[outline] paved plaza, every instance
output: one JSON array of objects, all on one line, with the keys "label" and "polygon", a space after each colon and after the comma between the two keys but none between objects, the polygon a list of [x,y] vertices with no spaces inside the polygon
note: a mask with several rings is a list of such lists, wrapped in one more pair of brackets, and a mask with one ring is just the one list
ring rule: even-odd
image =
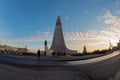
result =
[{"label": "paved plaza", "polygon": [[[92,63],[87,64],[71,65],[61,65],[68,63],[65,61],[41,61],[33,60],[28,59],[28,60],[21,58],[13,57],[15,58],[8,56],[0,56],[0,75],[0,80],[119,80],[120,62],[120,54],[118,54],[117,55],[118,52],[113,52],[112,54],[116,54],[116,56],[110,58],[105,60]],[[29,62],[29,65],[24,65],[27,64],[28,64]],[[71,62],[74,63],[74,61]],[[13,63],[16,62],[18,63]],[[48,65],[49,64],[51,65]]]},{"label": "paved plaza", "polygon": [[21,67],[23,68],[17,66],[17,67],[9,65],[8,65],[1,63],[0,64],[0,80],[89,80],[89,78],[83,74],[81,73],[75,72],[73,68],[73,71],[72,68],[68,68],[70,69],[62,67],[54,68],[48,68],[50,67],[42,68],[38,68],[37,70],[35,69],[29,69],[25,68]]},{"label": "paved plaza", "polygon": [[[97,57],[103,56],[108,54],[110,53],[105,53],[107,54],[95,54],[91,55],[77,56],[73,56],[69,55],[65,56],[49,56],[51,55],[47,56],[40,56],[40,59],[38,60],[43,61],[70,61],[79,60],[83,60]],[[1,54],[0,56],[3,56],[12,58],[16,58],[30,60],[37,60],[38,59],[37,55],[32,56],[30,55],[25,55],[27,56],[23,55],[19,55],[5,54]]]}]

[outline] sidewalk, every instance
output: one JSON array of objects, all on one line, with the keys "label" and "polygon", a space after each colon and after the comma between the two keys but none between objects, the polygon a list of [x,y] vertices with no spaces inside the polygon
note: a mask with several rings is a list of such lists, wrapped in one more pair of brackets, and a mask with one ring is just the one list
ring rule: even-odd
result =
[{"label": "sidewalk", "polygon": [[32,69],[27,67],[23,67],[19,66],[21,67],[8,65],[6,64],[0,63],[0,73],[1,71],[0,76],[0,80],[91,80],[88,78],[90,77],[80,71],[78,73],[75,69],[74,71],[74,68],[68,67],[51,67],[51,69],[48,65],[48,67],[38,67],[40,66],[36,67],[40,69],[35,70],[37,69],[34,69],[34,66]]},{"label": "sidewalk", "polygon": [[[28,59],[28,57],[25,58],[25,56],[17,56],[17,57],[9,55],[10,56],[4,55],[0,55],[0,60],[1,62],[14,64],[21,65],[25,65],[40,66],[68,66],[77,65],[86,64],[99,61],[105,60],[115,56],[119,54],[118,52],[114,52],[110,54],[109,54],[99,57],[86,59],[84,60],[80,60],[80,56],[79,58],[78,56],[79,60],[76,60],[76,58],[70,57],[64,57],[66,56],[62,57],[45,57],[47,58],[41,57],[40,60],[37,60],[37,58],[33,58],[33,57]],[[48,60],[45,60],[46,59]]]},{"label": "sidewalk", "polygon": [[116,75],[109,80],[120,80],[120,71],[118,71]]},{"label": "sidewalk", "polygon": [[[90,55],[78,56],[69,56],[71,55],[63,56],[40,56],[40,61],[71,61],[82,60],[94,58],[106,55],[108,54],[92,54],[94,55]],[[28,56],[22,55],[17,55],[5,54],[1,54],[1,56],[9,57],[14,58],[24,59],[31,60],[37,60],[37,56],[33,56],[27,55]]]},{"label": "sidewalk", "polygon": [[28,65],[37,66],[41,66],[46,65],[47,66],[51,66],[64,65],[66,63],[64,62],[50,61],[44,61],[36,60],[24,59],[12,57],[0,56],[0,61],[2,62],[14,64],[23,65]]}]

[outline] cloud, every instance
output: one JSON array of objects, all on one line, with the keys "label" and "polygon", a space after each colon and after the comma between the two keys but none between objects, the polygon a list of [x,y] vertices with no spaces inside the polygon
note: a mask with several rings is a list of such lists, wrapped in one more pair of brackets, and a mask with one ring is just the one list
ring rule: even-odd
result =
[{"label": "cloud", "polygon": [[4,19],[0,19],[0,26],[2,25],[6,25],[4,24],[6,23]]},{"label": "cloud", "polygon": [[65,34],[65,38],[66,40],[70,40],[71,42],[70,44],[78,46],[77,45],[81,46],[79,45],[84,45],[80,43],[82,43],[83,42],[88,45],[93,46],[99,45],[104,43],[105,44],[108,46],[110,45],[108,45],[109,43],[109,39],[113,45],[117,45],[115,44],[119,41],[120,37],[119,38],[120,34],[120,18],[116,16],[114,16],[109,12],[108,11],[102,16],[97,17],[99,21],[100,20],[104,20],[103,21],[107,26],[108,24],[108,27],[103,29],[104,30],[98,31],[88,31],[83,33],[78,31],[74,32],[66,32]]},{"label": "cloud", "polygon": [[[115,44],[119,41],[120,37],[120,18],[116,16],[114,16],[108,11],[103,15],[98,17],[98,19],[103,21],[107,26],[108,24],[108,27],[103,29],[104,30],[98,31],[94,31],[96,30],[83,32],[78,31],[70,32],[64,32],[64,36],[66,44],[69,46],[85,46],[83,45],[90,46],[96,48],[102,46],[101,48],[106,48],[104,47],[108,48],[109,46],[109,39],[113,45],[117,45]],[[41,32],[37,31],[35,36],[29,36],[24,38],[11,40],[7,40],[2,43],[12,43],[10,44],[19,43],[27,43],[42,42],[46,40],[48,41],[52,41],[53,35],[53,33],[51,32]]]},{"label": "cloud", "polygon": [[70,17],[66,16],[65,19],[66,20],[70,20]]},{"label": "cloud", "polygon": [[48,41],[52,39],[52,34],[48,32],[44,32],[44,33],[41,34],[43,35],[39,34],[35,36],[30,36],[25,38],[12,40],[9,40],[9,42],[39,42],[43,41],[48,40]]},{"label": "cloud", "polygon": [[90,11],[86,10],[85,13],[88,14],[89,12]]},{"label": "cloud", "polygon": [[116,13],[119,14],[120,14],[120,10],[117,10]]},{"label": "cloud", "polygon": [[115,3],[117,7],[120,7],[120,0],[115,0]]},{"label": "cloud", "polygon": [[91,0],[96,3],[100,2],[104,2],[106,0]]},{"label": "cloud", "polygon": [[108,12],[103,16],[104,22],[104,23],[109,25],[118,26],[120,25],[120,19],[116,16],[112,16],[110,12]]}]

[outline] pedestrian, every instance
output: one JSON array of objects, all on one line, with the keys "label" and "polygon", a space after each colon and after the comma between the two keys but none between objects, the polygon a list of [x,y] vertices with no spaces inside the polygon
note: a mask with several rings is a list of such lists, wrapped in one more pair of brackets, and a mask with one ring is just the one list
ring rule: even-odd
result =
[{"label": "pedestrian", "polygon": [[46,56],[46,50],[44,53],[44,56]]},{"label": "pedestrian", "polygon": [[37,53],[38,61],[40,57],[40,49],[38,49]]}]

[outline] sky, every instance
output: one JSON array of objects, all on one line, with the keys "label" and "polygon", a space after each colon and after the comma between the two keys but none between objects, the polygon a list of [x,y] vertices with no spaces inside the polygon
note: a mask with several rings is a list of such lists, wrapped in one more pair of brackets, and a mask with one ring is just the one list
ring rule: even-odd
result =
[{"label": "sky", "polygon": [[0,44],[3,45],[9,45],[17,47],[25,47],[25,44],[30,51],[35,51],[38,49],[44,50],[44,41],[47,40],[48,42],[48,47],[50,47],[52,42],[53,35],[56,21],[58,15],[61,17],[63,32],[66,45],[69,49],[77,50],[80,52],[84,51],[83,50],[83,46],[85,45],[86,46],[88,51],[91,51],[99,49],[108,49],[109,47],[109,43],[110,41],[113,46],[116,46],[120,38],[120,0],[0,0]]}]

